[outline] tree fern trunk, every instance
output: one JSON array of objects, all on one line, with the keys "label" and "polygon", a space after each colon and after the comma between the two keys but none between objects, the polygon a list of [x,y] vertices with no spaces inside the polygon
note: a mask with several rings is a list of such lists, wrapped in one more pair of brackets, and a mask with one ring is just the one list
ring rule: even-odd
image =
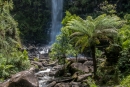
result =
[{"label": "tree fern trunk", "polygon": [[93,46],[95,45],[91,46],[92,54],[93,61],[94,73],[94,79],[97,75],[96,76],[97,68],[95,53],[96,51],[95,50],[95,46]]}]

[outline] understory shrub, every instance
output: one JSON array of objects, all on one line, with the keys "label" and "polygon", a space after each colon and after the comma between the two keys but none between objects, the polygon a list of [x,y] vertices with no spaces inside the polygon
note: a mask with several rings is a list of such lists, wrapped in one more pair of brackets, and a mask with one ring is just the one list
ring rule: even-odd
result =
[{"label": "understory shrub", "polygon": [[27,51],[19,52],[21,51],[14,50],[16,51],[9,53],[11,54],[7,56],[9,57],[6,56],[2,53],[0,53],[0,61],[1,59],[0,64],[0,78],[1,80],[4,79],[8,78],[11,74],[13,74],[22,70],[28,69],[30,66],[30,61],[28,59],[28,55]]},{"label": "understory shrub", "polygon": [[118,87],[130,87],[130,75],[129,75],[123,79],[120,84],[120,86],[115,86]]},{"label": "understory shrub", "polygon": [[10,12],[13,8],[13,0],[0,0],[0,80],[3,80],[9,77],[10,75],[22,70],[24,70],[28,68],[29,68],[30,64],[29,60],[28,59],[28,53],[25,51],[19,51],[19,48],[21,48],[21,43],[19,35],[20,33],[18,28],[18,24],[14,19],[14,18],[10,13]]}]

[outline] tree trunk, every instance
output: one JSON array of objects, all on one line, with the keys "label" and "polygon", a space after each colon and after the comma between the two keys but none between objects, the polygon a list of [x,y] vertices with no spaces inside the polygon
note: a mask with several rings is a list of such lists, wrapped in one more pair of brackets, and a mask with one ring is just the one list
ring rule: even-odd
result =
[{"label": "tree trunk", "polygon": [[76,53],[76,64],[78,62],[77,55]]},{"label": "tree trunk", "polygon": [[65,63],[66,65],[65,59],[66,61],[66,56],[67,55],[63,54],[63,57],[64,61],[63,59],[64,63],[64,76],[66,73],[66,66]]},{"label": "tree trunk", "polygon": [[95,46],[93,46],[95,45],[91,46],[92,55],[93,61],[94,73],[94,78],[96,78],[97,74],[96,76],[97,68],[96,59],[95,54],[96,50],[95,52]]}]

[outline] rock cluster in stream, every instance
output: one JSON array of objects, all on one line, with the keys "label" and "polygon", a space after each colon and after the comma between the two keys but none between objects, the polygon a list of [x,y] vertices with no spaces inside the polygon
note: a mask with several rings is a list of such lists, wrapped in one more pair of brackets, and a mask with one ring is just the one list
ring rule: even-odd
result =
[{"label": "rock cluster in stream", "polygon": [[[32,65],[36,66],[37,64],[37,69],[35,69],[36,71],[36,76],[38,77],[40,84],[39,82],[39,87],[89,87],[86,80],[87,78],[92,76],[93,68],[93,64],[92,59],[84,58],[78,58],[78,61],[76,61],[76,58],[67,58],[67,62],[68,61],[66,65],[65,66],[63,65],[58,65],[57,61],[56,61],[52,63],[50,63],[50,61],[48,57],[48,54],[46,53],[42,54],[40,54],[39,59],[38,61],[33,61],[33,58],[31,57],[32,62],[31,60]],[[29,53],[35,53],[37,52],[36,48],[32,48],[36,50],[34,50]],[[64,67],[68,68],[67,69],[67,71],[64,70]],[[66,73],[63,72],[65,71]],[[47,71],[48,70],[50,71]],[[42,73],[39,73],[40,72]]]},{"label": "rock cluster in stream", "polygon": [[[69,61],[69,64],[65,67],[69,67],[66,69],[68,69],[67,73],[63,74],[64,70],[64,66],[63,65],[62,69],[58,70],[57,73],[56,75],[55,73],[55,79],[53,79],[49,81],[48,82],[48,86],[46,87],[89,87],[87,84],[86,80],[89,76],[93,76],[92,75],[93,70],[92,61],[84,60],[83,58],[84,62],[85,63],[75,62]],[[62,76],[63,75],[65,76]]]}]

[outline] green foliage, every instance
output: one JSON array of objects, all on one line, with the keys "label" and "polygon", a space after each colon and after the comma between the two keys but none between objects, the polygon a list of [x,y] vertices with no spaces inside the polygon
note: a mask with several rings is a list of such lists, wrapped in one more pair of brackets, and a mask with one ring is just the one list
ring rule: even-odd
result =
[{"label": "green foliage", "polygon": [[118,18],[120,17],[114,16],[108,16],[104,14],[102,15],[101,15],[94,19],[90,16],[88,16],[86,20],[81,19],[83,18],[78,17],[74,18],[69,21],[68,22],[65,27],[67,27],[65,28],[73,31],[73,34],[72,32],[71,36],[74,42],[75,41],[76,41],[75,44],[76,46],[80,45],[82,47],[82,51],[85,47],[92,45],[98,44],[100,43],[100,39],[104,39],[109,40],[110,35],[111,36],[113,36],[117,35],[117,29],[121,23],[120,19]]},{"label": "green foliage", "polygon": [[1,2],[1,4],[3,4],[0,8],[1,9],[0,14],[0,49],[1,47],[0,52],[6,54],[5,56],[9,55],[8,54],[8,52],[12,51],[12,48],[18,46],[19,43],[20,45],[19,36],[19,32],[17,26],[18,24],[17,23],[10,14],[10,9],[12,9],[12,2],[13,4],[12,0],[6,1],[0,0]]},{"label": "green foliage", "polygon": [[40,60],[36,57],[35,56],[34,61],[38,61]]},{"label": "green foliage", "polygon": [[[68,51],[68,50],[73,49],[74,46],[74,50],[79,49],[79,51],[83,51],[84,49],[88,47],[94,47],[92,48],[91,48],[93,57],[94,67],[94,73],[96,73],[96,69],[97,69],[96,65],[95,52],[95,46],[96,44],[100,44],[100,40],[102,39],[105,40],[109,40],[107,41],[111,42],[115,39],[112,37],[117,36],[117,29],[121,26],[122,22],[119,17],[112,15],[114,16],[109,16],[105,14],[101,15],[94,19],[90,16],[88,16],[85,20],[75,15],[72,15],[68,12],[65,13],[67,14],[66,17],[63,19],[62,24],[63,22],[63,27],[60,35],[58,35],[56,43],[54,43],[52,49],[52,53],[51,55],[54,59],[54,57],[58,59],[62,59],[64,60],[67,55]],[[74,52],[76,51],[71,51]]]},{"label": "green foliage", "polygon": [[128,25],[130,22],[130,14],[126,14],[124,17],[124,18],[127,22]]},{"label": "green foliage", "polygon": [[[130,87],[130,75],[129,75],[123,79],[120,83],[120,86],[119,87]],[[117,87],[119,86],[115,86]]]},{"label": "green foliage", "polygon": [[80,15],[80,17],[85,17],[86,15],[90,15],[94,17],[96,17],[101,14],[104,13],[109,15],[116,14],[121,17],[123,18],[125,14],[126,14],[130,13],[130,8],[129,10],[130,6],[130,1],[128,0],[123,1],[121,0],[113,0],[115,1],[109,0],[93,0],[95,1],[87,0],[66,0],[66,4],[65,9],[69,11],[74,14]]},{"label": "green foliage", "polygon": [[120,79],[119,76],[120,76],[120,72],[117,62],[118,64],[119,59],[118,61],[120,53],[121,49],[122,48],[118,45],[116,44],[112,44],[110,45],[108,46],[110,47],[107,47],[103,58],[98,58],[98,65],[97,74],[99,77],[100,78],[99,83],[105,85],[109,85],[118,84]]},{"label": "green foliage", "polygon": [[[111,42],[109,43],[113,43],[115,39],[113,38],[116,37],[117,37],[118,32],[118,28],[120,28],[123,22],[124,21],[121,21],[119,17],[115,16],[114,15],[110,16],[104,14],[102,15],[101,15],[94,19],[90,16],[87,17],[86,20],[83,19],[79,17],[74,18],[69,21],[68,22],[65,27],[67,29],[70,31],[71,31],[70,38],[71,36],[71,41],[73,41],[73,43],[77,46],[78,46],[81,51],[87,47],[93,47],[97,44],[100,44],[100,40],[105,40]],[[100,77],[101,78],[105,80],[103,81],[108,81],[109,78],[109,82],[106,84],[110,84],[109,85],[114,83],[114,82],[118,83],[118,78],[117,78],[119,73],[117,72],[120,71],[115,68],[111,68],[114,66],[108,66],[104,65],[103,67],[99,66],[101,68],[103,69],[101,70],[105,70],[100,72],[100,75],[98,74]],[[95,58],[95,48],[91,48],[93,60],[94,66],[94,75],[96,75],[96,69],[97,71],[96,62],[97,62]],[[110,50],[113,50],[114,53],[116,53],[118,50],[117,51],[112,49],[113,47],[110,47],[109,51],[111,52],[113,52]],[[114,48],[118,48],[120,48],[117,46],[119,45],[115,46],[116,45],[115,43]],[[114,64],[118,62],[117,58]],[[107,59],[107,62],[112,62],[108,61],[109,60],[111,59]],[[106,73],[102,73],[102,75],[101,76],[101,72],[104,72]],[[98,67],[98,73],[100,69]],[[115,57],[119,58],[117,56]],[[116,54],[114,54],[116,55],[118,54]],[[113,71],[113,75],[112,73]]]},{"label": "green foliage", "polygon": [[9,8],[12,8],[10,7],[11,5],[9,4],[13,2],[10,0],[10,2],[5,2],[6,3],[3,2],[1,3],[5,3],[2,5],[4,6],[0,8],[2,11],[0,13],[0,37],[1,35],[0,40],[0,47],[4,48],[8,48],[10,46],[8,45],[13,45],[17,43],[18,41],[19,43],[19,32],[17,26],[18,24],[17,23],[9,13]]},{"label": "green foliage", "polygon": [[95,6],[97,6],[97,2],[99,1],[93,0],[95,1],[87,0],[66,0],[66,3],[65,10],[67,10],[73,14],[79,15],[83,17],[86,17],[86,15],[95,13],[95,12],[94,9],[95,11]]},{"label": "green foliage", "polygon": [[123,49],[125,49],[130,48],[130,39],[129,41],[130,37],[130,26],[129,25],[125,25],[120,29],[118,35],[119,33],[118,37],[119,36],[120,43]]},{"label": "green foliage", "polygon": [[71,19],[75,19],[77,16],[76,15],[72,15],[69,11],[66,11],[66,15],[62,21],[63,26],[66,26],[67,22],[71,20]]},{"label": "green foliage", "polygon": [[71,12],[70,14],[67,10],[66,13],[66,15],[62,22],[63,26],[62,29],[61,30],[61,34],[57,36],[56,41],[52,46],[50,56],[52,59],[58,59],[60,63],[65,63],[65,58],[71,56],[77,56],[77,55],[79,51],[77,48],[73,47],[73,46],[70,42],[70,35],[71,31],[70,31],[64,27],[65,25],[66,27],[67,22],[71,20],[72,19],[78,17],[75,15],[71,15]]},{"label": "green foliage", "polygon": [[57,36],[56,41],[52,46],[50,56],[53,60],[56,59],[58,59],[59,63],[65,63],[65,58],[69,56],[76,56],[78,52],[78,50],[76,51],[77,50],[73,48],[73,47],[69,42],[69,33],[65,28],[64,30],[64,26],[61,31],[62,33],[61,34]]},{"label": "green foliage", "polygon": [[[14,50],[14,52],[11,52],[11,58],[8,59],[8,63],[13,65],[13,66],[17,67],[18,71],[24,70],[29,68],[30,66],[30,62],[28,58],[28,54],[26,50],[25,50],[22,52],[18,51],[17,53],[17,50]],[[15,60],[14,61],[14,59],[15,59]]]},{"label": "green foliage", "polygon": [[96,58],[101,58],[103,53],[100,49],[99,51],[97,47],[96,50]]},{"label": "green foliage", "polygon": [[130,8],[130,1],[128,0],[121,2],[123,1],[119,0],[118,3],[114,3],[117,4],[117,10],[116,8],[117,12],[117,16],[118,15],[123,18],[124,16],[125,15],[129,13],[130,11],[128,8]]},{"label": "green foliage", "polygon": [[11,68],[15,67],[12,65],[7,64],[9,65],[5,64],[7,63],[7,59],[4,58],[2,54],[0,54],[0,61],[1,59],[0,64],[0,78],[3,77],[4,78],[9,76],[10,74],[10,72],[9,72]]},{"label": "green foliage", "polygon": [[28,56],[27,51],[19,52],[21,51],[14,50],[12,53],[11,51],[9,56],[6,56],[2,54],[0,56],[0,61],[1,59],[0,64],[0,70],[1,74],[0,72],[0,78],[6,78],[10,76],[10,75],[22,70],[28,69],[30,66],[30,61],[28,60]]},{"label": "green foliage", "polygon": [[108,1],[104,1],[104,2],[100,4],[101,13],[103,13],[111,15],[116,13],[116,4],[112,5],[114,4],[109,4]]},{"label": "green foliage", "polygon": [[120,47],[121,45],[122,51],[121,50],[118,63],[118,67],[121,72],[122,77],[128,75],[130,71],[129,66],[130,68],[130,39],[129,41],[130,37],[130,26],[129,25],[130,21],[129,23],[130,18],[129,17],[130,15],[128,14],[126,14],[124,18],[125,18],[126,24],[124,25],[123,26],[119,31],[118,33],[119,43]]},{"label": "green foliage", "polygon": [[17,29],[18,24],[13,18],[10,13],[10,9],[11,11],[13,7],[13,3],[12,0],[4,1],[6,0],[0,0],[0,61],[1,59],[0,64],[0,79],[4,79],[9,77],[12,74],[17,72],[21,70],[25,70],[25,69],[29,68],[30,64],[29,60],[28,59],[28,55],[27,51],[24,51],[22,52],[17,49],[21,48],[21,45],[19,37],[19,32],[18,27]]},{"label": "green foliage", "polygon": [[121,51],[120,54],[121,54],[120,58],[118,62],[118,67],[121,72],[122,76],[124,76],[128,74],[129,74],[130,70],[129,68],[130,66],[130,50],[129,49],[125,49]]},{"label": "green foliage", "polygon": [[39,43],[44,43],[46,44],[47,42],[48,37],[49,39],[48,33],[47,26],[48,28],[50,24],[49,23],[51,19],[50,20],[51,13],[50,15],[51,10],[46,6],[50,6],[45,4],[47,0],[42,1],[44,0],[13,0],[14,4],[14,8],[12,12],[11,12],[14,16],[14,18],[18,21],[19,25],[18,26],[20,31],[20,35],[23,42],[28,43],[34,43],[32,44]]},{"label": "green foliage", "polygon": [[98,81],[99,84],[106,85],[110,85],[110,86],[114,84],[119,84],[120,77],[119,79],[120,74],[119,76],[120,72],[117,66],[116,65],[114,66],[115,65],[107,66],[107,62],[105,61],[103,61],[99,64],[98,65],[97,75],[98,75],[100,79]]},{"label": "green foliage", "polygon": [[87,84],[88,83],[90,87],[98,87],[95,83],[95,81],[93,79],[89,77],[87,80]]}]

